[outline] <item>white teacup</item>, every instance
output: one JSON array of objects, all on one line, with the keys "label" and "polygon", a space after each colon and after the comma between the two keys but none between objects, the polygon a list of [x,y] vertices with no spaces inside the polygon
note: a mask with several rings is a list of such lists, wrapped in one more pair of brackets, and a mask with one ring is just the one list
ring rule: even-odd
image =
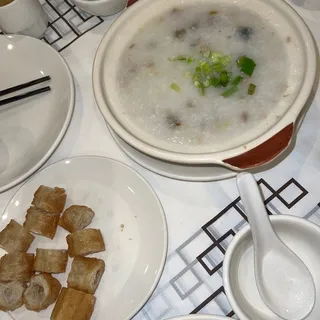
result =
[{"label": "white teacup", "polygon": [[10,2],[7,0],[0,0],[0,28],[4,33],[9,34],[21,34],[31,36],[36,38],[40,38],[45,32],[47,28],[48,23],[48,19],[39,2],[39,0],[14,0]]}]

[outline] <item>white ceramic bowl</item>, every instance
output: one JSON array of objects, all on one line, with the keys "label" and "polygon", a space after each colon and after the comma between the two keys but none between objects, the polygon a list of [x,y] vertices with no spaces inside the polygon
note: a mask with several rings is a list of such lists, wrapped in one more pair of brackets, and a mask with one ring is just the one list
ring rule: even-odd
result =
[{"label": "white ceramic bowl", "polygon": [[[223,279],[225,292],[234,311],[241,320],[282,320],[269,310],[262,300],[256,286],[254,274],[253,246],[250,228],[251,227],[247,226],[239,231],[229,246],[224,259],[223,268]],[[271,216],[272,225],[283,242],[299,256],[309,269],[314,279],[316,291],[316,300],[314,308],[309,316],[304,320],[318,320],[320,313],[320,276],[319,272],[320,258],[319,244],[320,242],[320,227],[304,219],[292,216],[284,215]]]},{"label": "white ceramic bowl", "polygon": [[[238,0],[231,3],[236,6],[242,6],[258,14],[265,13],[268,17],[270,23],[278,25],[277,31],[284,40],[290,32],[294,37],[302,50],[287,49],[291,52],[299,52],[299,58],[303,63],[303,70],[295,99],[291,107],[275,120],[275,124],[269,125],[269,117],[261,128],[244,134],[243,143],[234,147],[225,141],[224,150],[213,152],[211,146],[197,146],[190,149],[183,146],[169,144],[167,141],[155,138],[124,115],[124,109],[120,102],[117,78],[121,54],[128,46],[136,32],[144,25],[163,12],[179,6],[187,6],[196,3],[207,5],[223,5],[226,0],[163,0],[139,0],[124,12],[109,29],[102,40],[97,52],[93,69],[93,87],[97,103],[104,117],[113,130],[124,140],[132,146],[146,154],[167,161],[191,164],[215,164],[222,165],[234,170],[248,169],[264,164],[272,160],[286,149],[297,129],[296,121],[304,106],[309,96],[314,83],[317,63],[315,45],[310,31],[299,15],[284,0]],[[279,109],[282,102],[280,98]]]},{"label": "white ceramic bowl", "polygon": [[77,6],[82,10],[93,15],[104,16],[106,16],[114,14],[124,9],[127,3],[127,0],[72,0],[76,5]]}]

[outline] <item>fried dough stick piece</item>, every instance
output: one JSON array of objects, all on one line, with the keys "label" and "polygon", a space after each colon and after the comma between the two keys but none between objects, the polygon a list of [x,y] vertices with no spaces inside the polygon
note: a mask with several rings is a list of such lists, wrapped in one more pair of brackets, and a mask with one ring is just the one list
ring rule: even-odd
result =
[{"label": "fried dough stick piece", "polygon": [[93,210],[88,207],[84,206],[76,205],[72,205],[64,211],[59,221],[59,225],[71,233],[81,230],[88,226],[91,222],[94,216],[94,214]]},{"label": "fried dough stick piece", "polygon": [[0,232],[0,247],[5,250],[9,253],[16,252],[27,252],[29,248],[35,237],[25,228],[18,223],[14,220],[11,220],[7,226]]},{"label": "fried dough stick piece", "polygon": [[41,185],[36,191],[33,198],[32,205],[47,212],[60,214],[63,211],[65,204],[67,196],[65,190],[66,189],[56,187],[54,188],[49,187]]},{"label": "fried dough stick piece", "polygon": [[53,213],[48,213],[42,210],[35,207],[31,207],[27,210],[26,219],[24,223],[24,227],[31,232],[52,239],[54,238],[56,231],[60,215]]},{"label": "fried dough stick piece", "polygon": [[10,253],[5,255],[1,257],[0,262],[0,281],[13,281],[15,280],[20,281],[29,282],[34,272],[33,272],[32,268],[34,259],[34,255],[27,253],[16,252]]},{"label": "fried dough stick piece", "polygon": [[73,259],[71,270],[69,274],[67,282],[69,288],[76,289],[90,294],[94,294],[99,284],[103,274],[105,270],[105,263],[103,260],[95,258],[90,258],[78,256]]},{"label": "fried dough stick piece", "polygon": [[66,238],[68,245],[68,252],[71,257],[80,256],[84,256],[93,253],[99,252],[105,250],[105,246],[103,238],[100,230],[96,229],[84,229],[68,235]]},{"label": "fried dough stick piece", "polygon": [[33,270],[38,272],[49,273],[61,273],[65,272],[67,264],[68,258],[68,254],[67,250],[44,249],[38,248],[36,250],[36,255],[35,260],[33,266]]},{"label": "fried dough stick piece", "polygon": [[61,292],[51,315],[51,320],[90,320],[91,316],[93,312],[96,299],[93,295],[89,294],[70,288],[62,288]]},{"label": "fried dough stick piece", "polygon": [[31,279],[30,285],[24,293],[23,300],[27,309],[38,312],[45,309],[57,300],[61,287],[60,282],[50,274],[43,273],[41,274],[34,275]]},{"label": "fried dough stick piece", "polygon": [[24,283],[20,281],[12,281],[8,282],[4,282],[0,283],[0,310],[7,312],[8,311],[12,311],[22,306],[23,304],[23,294],[27,287],[26,283]]}]

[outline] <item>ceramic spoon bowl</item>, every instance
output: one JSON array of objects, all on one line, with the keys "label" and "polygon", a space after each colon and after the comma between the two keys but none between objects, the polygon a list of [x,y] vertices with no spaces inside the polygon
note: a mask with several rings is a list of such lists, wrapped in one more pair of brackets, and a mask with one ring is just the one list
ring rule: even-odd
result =
[{"label": "ceramic spoon bowl", "polygon": [[261,195],[260,190],[254,177],[252,174],[244,172],[238,175],[237,179],[237,183],[242,202],[244,206],[251,228],[254,247],[255,275],[257,286],[261,297],[271,310],[282,318],[289,320],[299,320],[303,319],[310,314],[314,305],[315,297],[315,291],[313,279],[308,269],[303,262],[296,254],[283,243],[274,230],[272,226]]},{"label": "ceramic spoon bowl", "polygon": [[[232,307],[240,320],[283,320],[270,311],[260,296],[255,280],[254,267],[254,254],[252,236],[249,224],[238,232],[230,244],[226,252],[223,267],[223,277],[225,292]],[[312,311],[306,318],[306,320],[319,320],[320,308],[320,276],[319,272],[320,258],[320,253],[318,245],[320,240],[320,227],[311,222],[297,217],[285,215],[270,216],[270,218],[273,228],[280,238],[305,264],[309,270],[314,280],[316,295],[315,305]]]}]

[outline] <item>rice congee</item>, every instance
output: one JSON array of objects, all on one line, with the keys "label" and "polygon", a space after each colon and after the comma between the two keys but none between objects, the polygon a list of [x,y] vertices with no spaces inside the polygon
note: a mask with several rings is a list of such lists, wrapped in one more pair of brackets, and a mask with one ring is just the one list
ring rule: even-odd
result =
[{"label": "rice congee", "polygon": [[[224,150],[226,140],[229,147],[236,146],[243,142],[243,135],[250,131],[261,131],[262,127],[268,128],[278,121],[294,100],[302,66],[297,54],[294,68],[290,64],[294,58],[294,52],[288,59],[288,51],[299,51],[297,40],[289,33],[284,36],[261,15],[231,5],[222,7],[208,6],[187,6],[171,8],[142,26],[136,33],[120,57],[118,76],[119,95],[124,113],[137,127],[142,128],[145,132],[174,145],[182,145],[190,147],[199,145],[208,146],[215,151]],[[282,106],[279,110],[279,100],[283,100]]]}]

